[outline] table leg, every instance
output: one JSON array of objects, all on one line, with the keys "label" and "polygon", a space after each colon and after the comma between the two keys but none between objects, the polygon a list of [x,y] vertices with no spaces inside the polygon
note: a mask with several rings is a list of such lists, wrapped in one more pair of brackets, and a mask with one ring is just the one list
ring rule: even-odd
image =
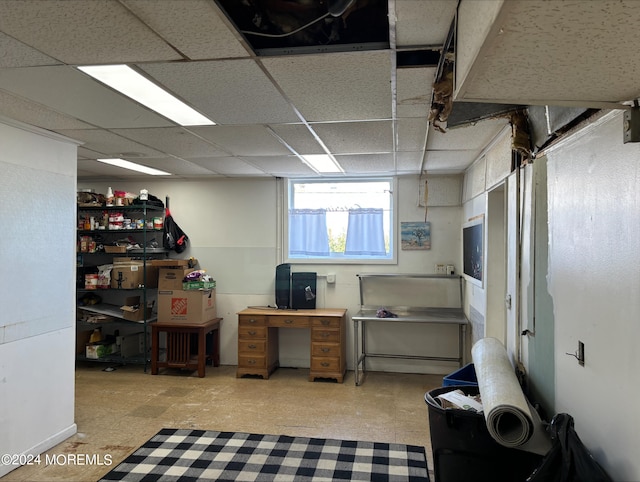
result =
[{"label": "table leg", "polygon": [[213,330],[212,350],[213,348],[213,366],[217,368],[220,364],[220,338],[219,333],[220,335],[219,326]]},{"label": "table leg", "polygon": [[159,335],[158,330],[156,326],[152,326],[152,334],[151,341],[152,345],[151,368],[151,375],[158,375],[158,369],[159,347]]},{"label": "table leg", "polygon": [[198,376],[201,378],[205,376],[206,354],[206,334],[203,328],[198,330]]}]

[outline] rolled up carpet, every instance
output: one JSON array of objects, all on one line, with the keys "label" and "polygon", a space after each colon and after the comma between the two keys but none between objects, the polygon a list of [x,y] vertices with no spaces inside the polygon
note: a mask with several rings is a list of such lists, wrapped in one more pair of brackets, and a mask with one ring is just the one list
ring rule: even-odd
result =
[{"label": "rolled up carpet", "polygon": [[472,355],[488,431],[494,440],[506,447],[517,448],[529,441],[534,432],[534,418],[530,407],[518,381],[505,349],[501,342],[494,338],[484,338],[473,344]]}]

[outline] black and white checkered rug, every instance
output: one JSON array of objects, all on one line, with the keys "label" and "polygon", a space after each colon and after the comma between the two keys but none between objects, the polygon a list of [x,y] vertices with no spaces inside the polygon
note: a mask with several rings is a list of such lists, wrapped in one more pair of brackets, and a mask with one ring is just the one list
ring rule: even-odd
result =
[{"label": "black and white checkered rug", "polygon": [[362,442],[300,437],[164,428],[106,475],[100,481],[208,481],[321,481],[348,480],[352,481],[429,482],[429,478],[424,447],[390,443]]}]

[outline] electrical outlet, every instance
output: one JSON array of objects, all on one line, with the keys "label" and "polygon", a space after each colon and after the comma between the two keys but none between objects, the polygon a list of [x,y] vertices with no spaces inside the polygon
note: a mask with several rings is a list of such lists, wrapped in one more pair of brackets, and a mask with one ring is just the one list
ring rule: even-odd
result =
[{"label": "electrical outlet", "polygon": [[446,265],[442,264],[436,264],[435,267],[435,273],[438,274],[446,274]]}]

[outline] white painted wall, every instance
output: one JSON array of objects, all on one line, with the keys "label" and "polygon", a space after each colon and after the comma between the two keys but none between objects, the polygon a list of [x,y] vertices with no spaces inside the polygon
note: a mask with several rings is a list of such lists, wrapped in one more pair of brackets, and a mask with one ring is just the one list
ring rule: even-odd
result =
[{"label": "white painted wall", "polygon": [[[524,168],[508,177],[508,233],[517,240],[509,238],[508,271],[515,277],[517,262],[521,263],[520,279],[510,281],[512,291],[519,284],[522,303],[509,312],[514,321],[519,313],[522,325],[507,325],[507,347],[515,361],[518,356],[519,328],[532,328],[533,307],[536,306],[536,336],[525,346],[523,363],[530,375],[529,382],[550,411],[549,417],[565,411],[574,417],[576,431],[589,450],[615,481],[640,481],[640,461],[636,456],[640,435],[636,413],[640,387],[636,382],[640,366],[640,356],[636,346],[640,333],[640,210],[640,144],[622,144],[622,113],[616,112],[605,115],[547,152],[546,190],[539,186],[536,192],[547,196],[547,214],[537,217],[534,208],[535,165]],[[486,177],[480,163],[476,163],[465,175],[466,197],[463,209],[463,219],[482,213],[487,195],[478,191]],[[548,226],[548,273],[543,273],[537,268],[546,264],[536,259],[534,280],[534,253],[546,253],[536,243],[545,242],[546,231],[539,226],[534,232],[534,218]],[[486,315],[482,289],[473,286],[468,297],[470,306]],[[586,362],[583,368],[570,354],[577,350],[578,341],[584,342]],[[521,243],[520,259],[516,259],[516,244]],[[553,330],[553,334],[541,333],[547,326]],[[540,199],[535,206],[546,206]],[[518,216],[521,232],[516,230]],[[545,284],[539,278],[546,275]],[[539,292],[533,290],[534,281]],[[551,349],[551,357],[544,356]]]},{"label": "white painted wall", "polygon": [[[237,365],[237,312],[249,306],[274,304],[275,268],[278,262],[277,229],[277,187],[274,179],[221,179],[193,182],[186,181],[118,182],[82,183],[81,187],[95,188],[97,192],[106,192],[107,187],[137,193],[142,187],[161,199],[169,195],[171,213],[190,238],[191,246],[181,257],[195,256],[217,281],[218,315],[224,318],[221,330],[221,364]],[[353,328],[349,318],[359,310],[359,288],[357,274],[361,272],[383,272],[434,273],[435,263],[453,264],[461,268],[461,206],[428,207],[427,220],[432,223],[432,249],[423,251],[398,251],[398,265],[330,265],[294,264],[292,271],[315,271],[319,274],[317,307],[343,307],[348,309],[347,362],[349,368],[353,369]],[[457,332],[451,327],[403,326],[384,326],[378,338],[385,344],[390,341],[408,353],[453,354],[457,353]],[[280,366],[309,367],[309,332],[304,330],[280,330]],[[420,183],[418,177],[404,177],[398,180],[398,221],[424,221],[425,208],[418,206]],[[371,359],[368,368],[391,371],[449,374],[458,367],[453,363],[387,359]],[[329,272],[336,273],[336,284],[327,285],[325,276]],[[437,178],[429,179],[430,191],[437,192]],[[369,345],[372,350],[376,347],[374,339]]]},{"label": "white painted wall", "polygon": [[[488,191],[505,189],[501,185],[510,174],[511,162],[511,133],[509,127],[505,127],[481,157],[470,166],[464,176],[463,207],[462,224],[482,216],[484,223],[484,242],[485,252],[483,272],[485,276],[481,285],[466,281],[466,300],[465,311],[472,325],[471,344],[486,336],[495,336],[500,339],[504,338],[505,316],[494,316],[501,309],[506,312],[504,303],[496,300],[505,298],[493,292],[489,302],[487,298],[487,285],[490,281],[494,290],[506,281],[498,274],[505,268],[505,259],[501,258],[490,266],[487,256],[488,242],[492,243],[491,253],[503,256],[505,239],[498,239],[504,235],[508,222],[505,218],[506,205],[510,202],[505,194],[504,199],[498,199],[498,194],[494,193],[490,202]],[[487,313],[492,317],[487,319]]]},{"label": "white painted wall", "polygon": [[[2,229],[0,240],[0,385],[0,454],[39,454],[77,432],[74,419],[75,285],[75,237],[76,145],[65,139],[7,119],[0,118],[0,225]],[[9,465],[0,465],[0,477],[16,467]]]},{"label": "white painted wall", "polygon": [[[640,144],[622,144],[622,113],[615,112],[548,152],[549,248],[549,292],[553,300],[555,320],[556,412],[568,412],[574,417],[576,430],[583,441],[615,481],[640,481],[640,460],[637,456],[640,436],[637,408],[640,397],[640,386],[637,381],[640,370],[640,351],[637,347],[640,329]],[[565,354],[575,352],[579,340],[585,343],[585,366],[581,367],[574,358]]]}]

